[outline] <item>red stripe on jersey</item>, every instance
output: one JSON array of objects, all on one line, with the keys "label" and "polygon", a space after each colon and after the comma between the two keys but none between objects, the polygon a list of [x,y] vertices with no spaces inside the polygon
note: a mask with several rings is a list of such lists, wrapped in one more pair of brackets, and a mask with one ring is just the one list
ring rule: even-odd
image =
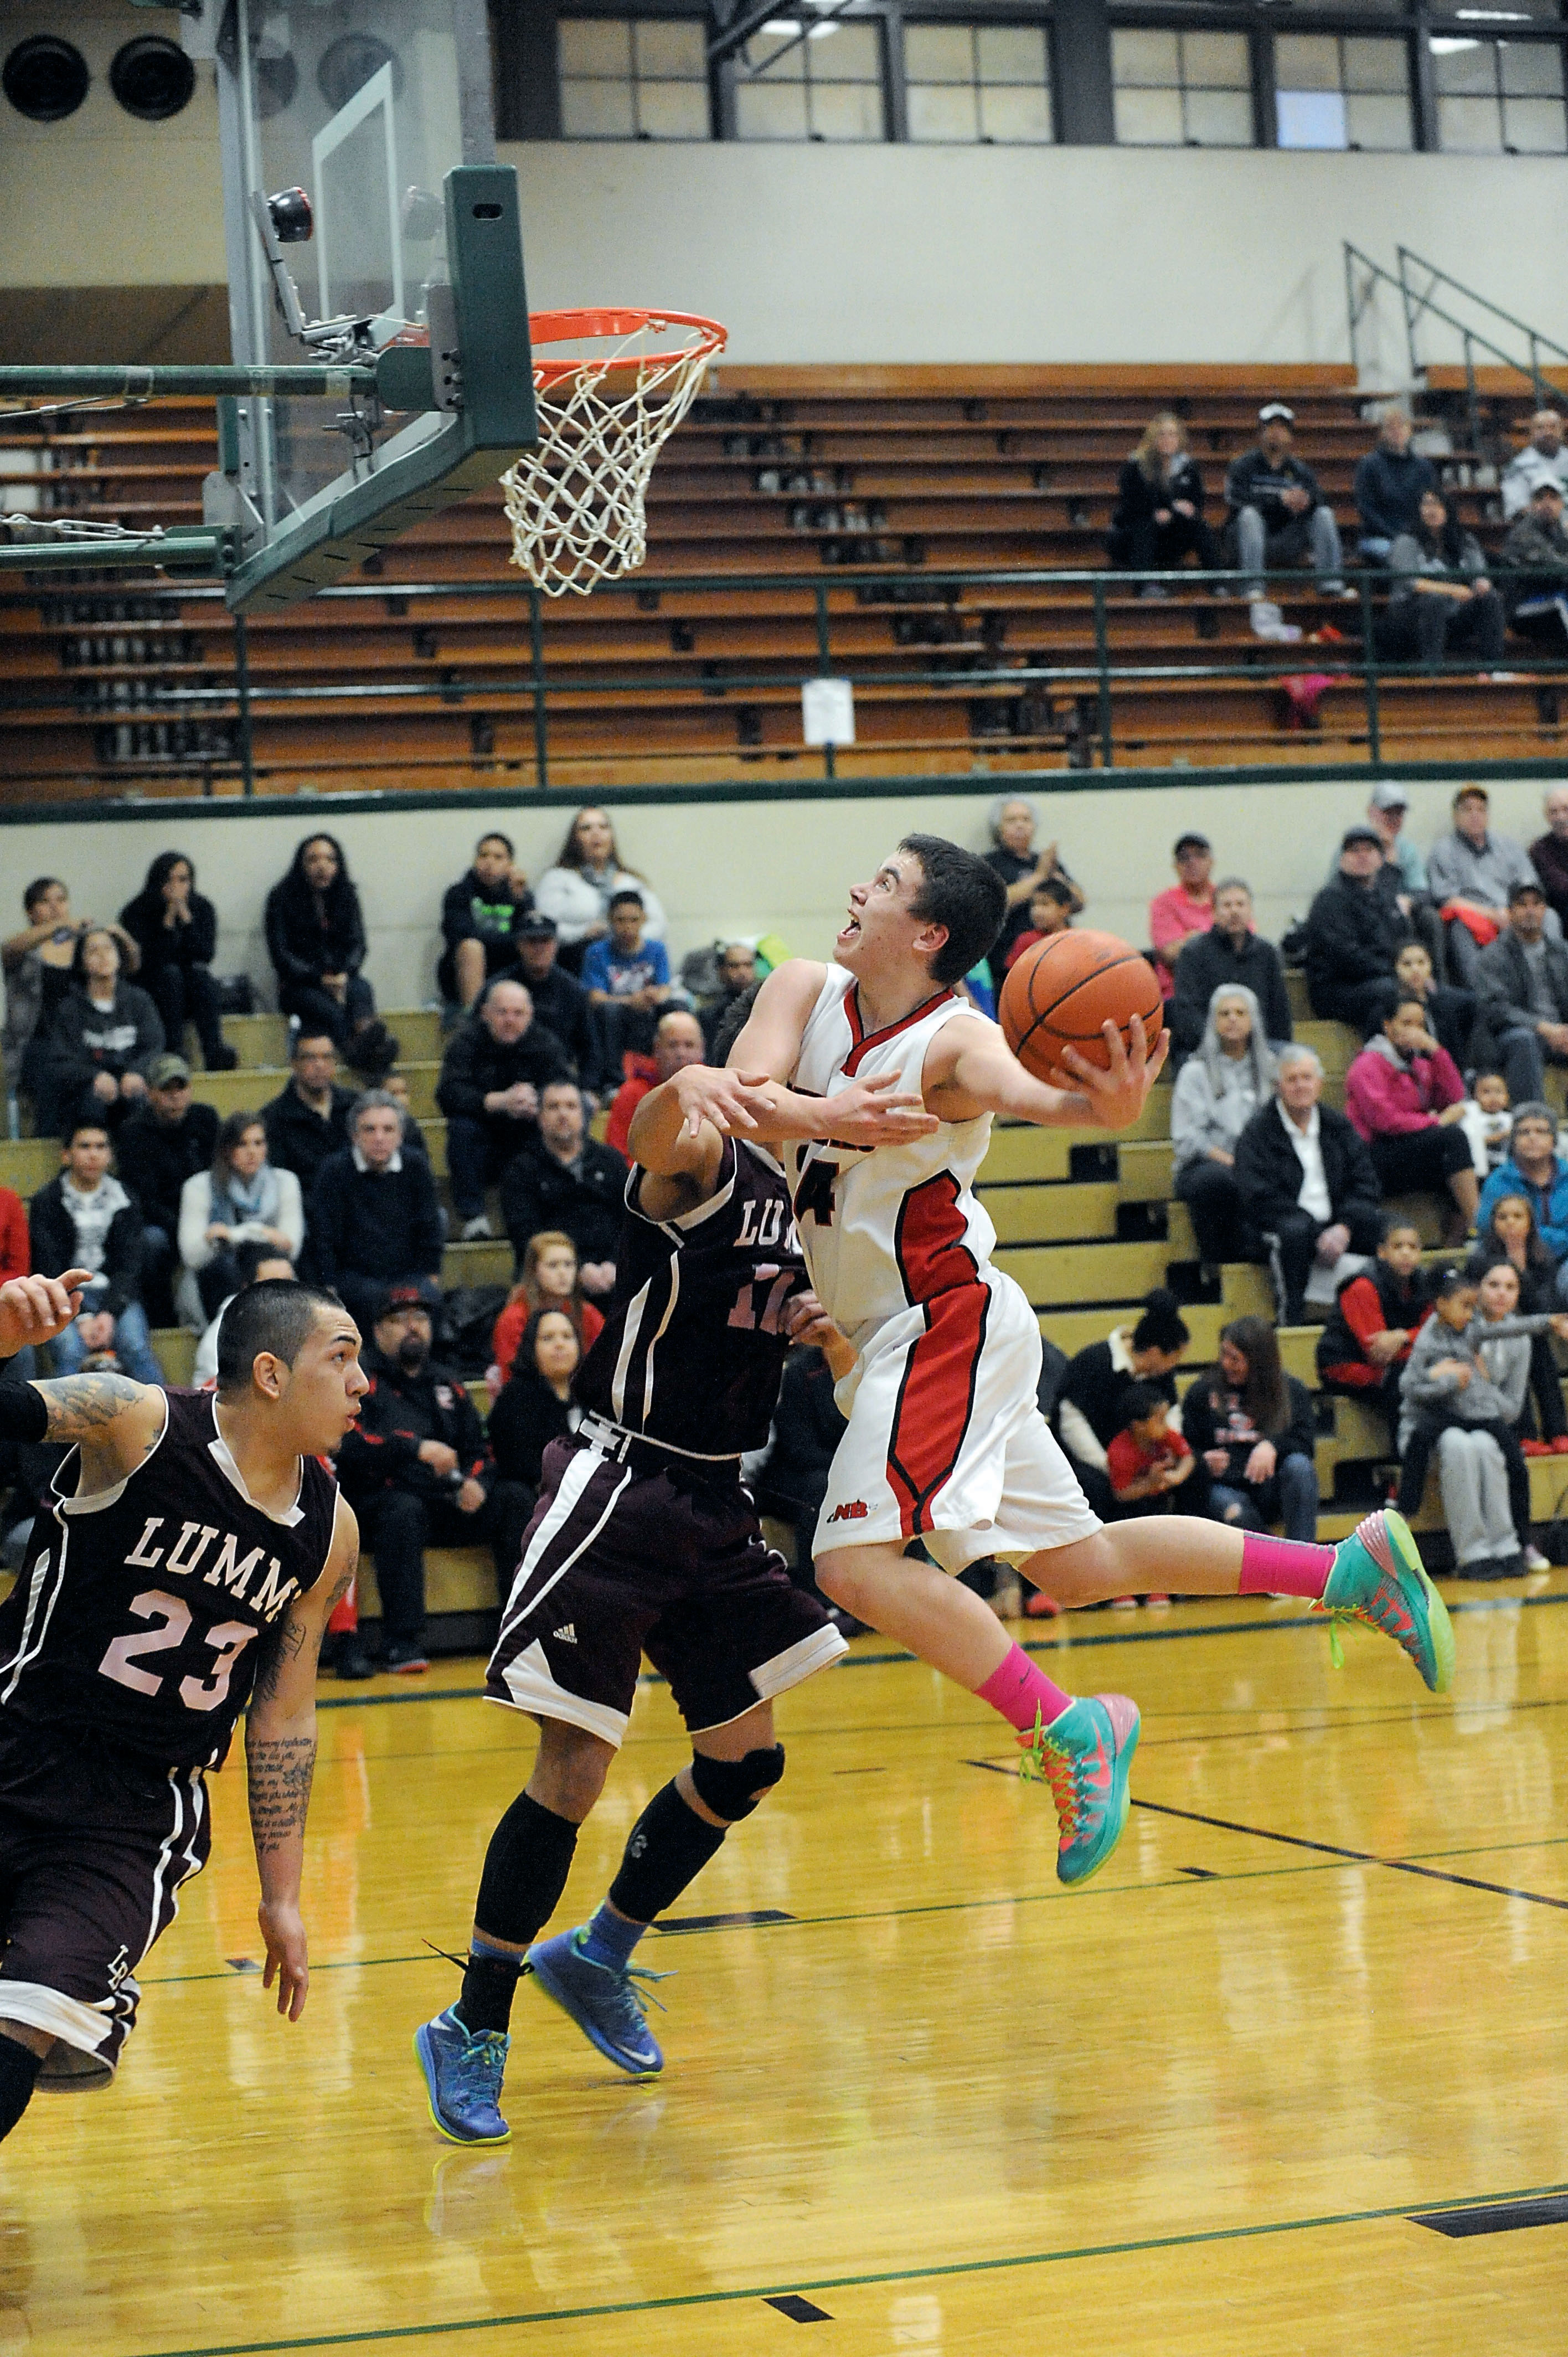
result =
[{"label": "red stripe on jersey", "polygon": [[842,1069],[846,1078],[854,1078],[865,1055],[874,1048],[907,1030],[940,1005],[956,997],[956,992],[944,987],[901,1019],[868,1035],[863,1029],[856,985],[845,996],[843,1005],[851,1033],[852,1049]]},{"label": "red stripe on jersey", "polygon": [[901,1530],[907,1539],[932,1528],[934,1498],[953,1473],[972,1411],[975,1383],[991,1298],[988,1287],[972,1283],[943,1292],[926,1308],[927,1329],[910,1348],[895,1412],[887,1460],[887,1480],[899,1504]]},{"label": "red stripe on jersey", "polygon": [[955,1286],[973,1284],[979,1276],[979,1262],[966,1242],[966,1220],[959,1208],[960,1186],[952,1173],[943,1172],[905,1194],[895,1226],[894,1253],[909,1304],[929,1301]]}]

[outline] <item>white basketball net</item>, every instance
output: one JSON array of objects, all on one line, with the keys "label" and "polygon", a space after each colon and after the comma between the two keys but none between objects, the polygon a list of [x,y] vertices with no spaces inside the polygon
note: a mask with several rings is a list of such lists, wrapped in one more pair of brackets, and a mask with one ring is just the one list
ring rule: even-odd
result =
[{"label": "white basketball net", "polygon": [[545,595],[589,594],[598,583],[639,567],[647,556],[645,491],[658,451],[689,409],[722,334],[704,325],[681,323],[665,329],[682,339],[676,350],[649,350],[644,342],[660,325],[659,315],[650,315],[635,329],[607,341],[604,352],[564,369],[559,363],[534,367],[541,443],[500,477],[513,540],[512,560]]}]

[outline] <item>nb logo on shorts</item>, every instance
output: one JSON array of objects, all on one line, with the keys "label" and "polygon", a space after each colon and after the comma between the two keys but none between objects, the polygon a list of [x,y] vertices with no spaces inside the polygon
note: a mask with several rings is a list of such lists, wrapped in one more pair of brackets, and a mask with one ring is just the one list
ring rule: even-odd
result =
[{"label": "nb logo on shorts", "polygon": [[556,1641],[575,1645],[577,1641],[574,1623],[569,1622],[553,1631],[553,1636]]},{"label": "nb logo on shorts", "polygon": [[868,1518],[869,1507],[865,1501],[856,1501],[840,1503],[828,1518],[829,1523],[864,1519]]}]

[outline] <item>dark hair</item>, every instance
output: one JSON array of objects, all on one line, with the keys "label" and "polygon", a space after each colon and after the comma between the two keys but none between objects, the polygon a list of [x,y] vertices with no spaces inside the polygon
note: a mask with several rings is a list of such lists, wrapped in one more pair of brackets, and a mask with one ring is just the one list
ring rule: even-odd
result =
[{"label": "dark hair", "polygon": [[189,868],[193,889],[197,879],[194,866],[187,856],[177,851],[166,851],[156,857],[150,864],[141,893],[137,897],[137,902],[151,905],[160,904],[163,886],[176,866],[183,865]]},{"label": "dark hair", "polygon": [[618,907],[635,905],[640,914],[646,914],[646,906],[642,894],[633,888],[618,888],[611,894],[608,906],[611,912]]},{"label": "dark hair", "polygon": [[231,1113],[222,1121],[214,1142],[211,1168],[211,1179],[214,1195],[225,1190],[232,1173],[231,1154],[248,1130],[259,1127],[265,1133],[265,1125],[260,1112],[242,1110]]},{"label": "dark hair", "polygon": [[22,903],[25,912],[30,914],[33,909],[47,892],[54,888],[66,889],[63,880],[57,877],[45,876],[37,877],[27,885],[22,895]]},{"label": "dark hair", "polygon": [[1499,1249],[1487,1250],[1479,1243],[1466,1260],[1465,1272],[1468,1281],[1477,1286],[1491,1271],[1498,1268],[1507,1268],[1522,1289],[1522,1279],[1514,1263]]},{"label": "dark hair", "polygon": [[104,924],[87,927],[78,935],[70,970],[72,982],[76,986],[85,988],[88,980],[84,961],[85,949],[91,940],[102,935],[110,939],[115,947],[121,977],[124,975],[125,959],[119,937],[113,926]]},{"label": "dark hair", "polygon": [[917,834],[905,836],[897,847],[915,856],[922,871],[922,885],[911,905],[914,915],[947,927],[948,940],[929,961],[932,981],[948,986],[963,978],[995,944],[1006,917],[1006,888],[999,875],[984,859],[940,836]]},{"label": "dark hair", "polygon": [[1522,1202],[1530,1220],[1525,1249],[1526,1263],[1530,1268],[1546,1272],[1553,1271],[1556,1265],[1553,1255],[1541,1236],[1534,1207],[1527,1196],[1511,1190],[1498,1196],[1490,1208],[1485,1225],[1479,1230],[1477,1240],[1477,1254],[1487,1254],[1493,1259],[1508,1256],[1496,1230],[1496,1213],[1504,1202]]},{"label": "dark hair", "polygon": [[577,1346],[579,1365],[584,1354],[581,1334],[570,1310],[553,1302],[532,1312],[513,1358],[510,1372],[513,1377],[532,1375],[542,1382],[538,1373],[536,1351],[539,1328],[543,1318],[550,1316],[562,1316],[572,1329]]},{"label": "dark hair", "polygon": [[107,1140],[111,1135],[106,1122],[90,1115],[83,1115],[72,1121],[66,1134],[64,1141],[68,1147],[74,1143],[78,1136],[85,1133],[102,1134]]},{"label": "dark hair", "polygon": [[[293,1265],[291,1255],[264,1242],[252,1241],[241,1244],[233,1253],[233,1261],[241,1280],[240,1290],[255,1284],[260,1266],[267,1261],[284,1259]],[[287,1282],[291,1280],[269,1279],[268,1282]]]},{"label": "dark hair", "polygon": [[1384,1216],[1380,1224],[1380,1245],[1388,1242],[1393,1234],[1402,1230],[1407,1230],[1419,1234],[1419,1228],[1414,1219],[1404,1214],[1391,1213]]},{"label": "dark hair", "polygon": [[357,891],[350,878],[342,847],[338,838],[319,829],[299,841],[290,867],[277,888],[285,904],[315,924],[316,920],[316,891],[305,874],[305,855],[316,842],[325,842],[331,846],[338,862],[338,872],[323,894],[327,923],[331,930],[349,928],[360,907]]},{"label": "dark hair", "polygon": [[1133,1330],[1133,1347],[1137,1350],[1155,1348],[1164,1352],[1185,1350],[1190,1342],[1190,1332],[1181,1315],[1176,1297],[1168,1288],[1157,1287],[1145,1297],[1141,1316]]},{"label": "dark hair", "polygon": [[485,832],[478,840],[476,846],[476,852],[486,843],[491,841],[499,841],[506,848],[510,857],[515,857],[515,846],[510,837],[499,829],[491,829]]},{"label": "dark hair", "polygon": [[256,1356],[265,1351],[293,1366],[321,1310],[345,1311],[340,1297],[328,1287],[291,1280],[269,1279],[246,1286],[231,1299],[223,1315],[217,1343],[217,1385],[220,1393],[231,1392],[249,1383]]},{"label": "dark hair", "polygon": [[1472,1076],[1472,1095],[1475,1088],[1482,1080],[1492,1079],[1502,1081],[1506,1088],[1508,1084],[1506,1074],[1499,1066],[1481,1064],[1477,1067]]},{"label": "dark hair", "polygon": [[1051,875],[1034,885],[1031,898],[1043,897],[1071,911],[1076,907],[1076,898],[1072,888],[1060,876]]},{"label": "dark hair", "polygon": [[1440,553],[1448,563],[1457,565],[1462,561],[1466,535],[1453,510],[1453,504],[1440,490],[1434,490],[1429,493],[1422,492],[1422,499],[1430,496],[1436,498],[1444,510],[1444,521],[1439,531],[1434,534],[1417,511],[1416,537],[1423,548],[1433,553]]},{"label": "dark hair", "polygon": [[1135,1382],[1125,1387],[1122,1394],[1122,1414],[1125,1426],[1144,1419],[1160,1410],[1168,1408],[1169,1403],[1162,1390],[1154,1383]]},{"label": "dark hair", "polygon": [[1473,1289],[1475,1281],[1465,1268],[1449,1265],[1437,1272],[1433,1281],[1432,1297],[1434,1304],[1451,1297],[1457,1292]]},{"label": "dark hair", "polygon": [[1220,1341],[1231,1343],[1246,1358],[1248,1373],[1240,1393],[1244,1406],[1260,1434],[1279,1434],[1290,1421],[1289,1394],[1281,1361],[1276,1332],[1273,1325],[1263,1318],[1251,1314],[1228,1322],[1221,1329]]},{"label": "dark hair", "polygon": [[323,1025],[313,1025],[306,1020],[295,1036],[290,1049],[290,1061],[297,1056],[307,1040],[327,1039],[337,1054],[336,1044],[329,1030]]},{"label": "dark hair", "polygon": [[583,817],[590,812],[598,812],[605,815],[611,833],[609,860],[612,869],[636,875],[637,871],[629,869],[622,860],[613,825],[599,804],[582,805],[572,819],[565,840],[554,864],[559,866],[580,871],[585,864],[583,853],[576,838],[576,830]]},{"label": "dark hair", "polygon": [[710,1046],[708,1060],[713,1066],[722,1068],[750,1016],[764,982],[759,978],[731,998],[715,1028]]}]

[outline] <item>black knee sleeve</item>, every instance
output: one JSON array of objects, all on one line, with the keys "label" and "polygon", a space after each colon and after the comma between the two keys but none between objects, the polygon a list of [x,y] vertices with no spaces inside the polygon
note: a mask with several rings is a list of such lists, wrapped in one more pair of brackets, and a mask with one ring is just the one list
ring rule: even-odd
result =
[{"label": "black knee sleeve", "polygon": [[651,1923],[669,1908],[723,1845],[728,1826],[712,1824],[696,1814],[671,1781],[655,1794],[630,1834],[619,1869],[608,1893],[610,1905],[634,1923]]},{"label": "black knee sleeve", "polygon": [[480,1932],[515,1946],[531,1943],[552,1914],[564,1889],[579,1828],[523,1793],[516,1798],[497,1826],[489,1846],[476,1908],[476,1923]]},{"label": "black knee sleeve", "polygon": [[692,1781],[698,1796],[709,1809],[730,1823],[738,1822],[753,1812],[768,1790],[779,1781],[784,1772],[785,1754],[781,1744],[751,1751],[738,1761],[723,1761],[695,1753],[692,1765]]},{"label": "black knee sleeve", "polygon": [[10,2036],[0,2034],[0,2140],[8,2136],[21,2118],[30,2100],[42,2063],[42,2058]]}]

